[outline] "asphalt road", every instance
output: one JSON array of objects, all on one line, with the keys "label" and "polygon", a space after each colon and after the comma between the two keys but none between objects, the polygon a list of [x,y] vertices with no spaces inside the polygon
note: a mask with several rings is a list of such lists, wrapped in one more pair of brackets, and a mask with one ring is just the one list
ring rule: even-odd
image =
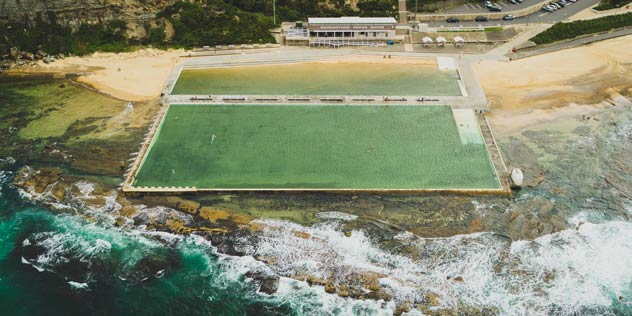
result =
[{"label": "asphalt road", "polygon": [[[501,19],[497,20],[491,20],[487,22],[462,21],[458,23],[434,22],[429,23],[430,26],[474,26],[481,25],[485,26],[502,25],[537,23],[555,23],[563,20],[599,2],[599,0],[578,0],[576,3],[568,5],[565,7],[551,13],[539,11],[524,17],[519,17],[512,21],[505,21]],[[502,10],[507,14],[511,14],[511,11],[517,9],[519,5],[523,5],[529,1],[529,6],[539,1],[531,0],[525,0],[523,4],[513,5],[509,4]],[[455,9],[461,9],[465,6],[461,6]],[[451,16],[447,13],[446,13],[447,17]],[[489,11],[481,11],[486,13]],[[471,12],[477,12],[472,10]]]}]

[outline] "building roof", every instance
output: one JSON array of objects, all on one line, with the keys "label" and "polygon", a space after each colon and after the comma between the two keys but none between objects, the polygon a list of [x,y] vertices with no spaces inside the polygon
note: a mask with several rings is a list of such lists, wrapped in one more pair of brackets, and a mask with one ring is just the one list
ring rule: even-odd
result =
[{"label": "building roof", "polygon": [[308,23],[311,24],[395,24],[396,20],[391,17],[334,17],[332,18],[308,18]]}]

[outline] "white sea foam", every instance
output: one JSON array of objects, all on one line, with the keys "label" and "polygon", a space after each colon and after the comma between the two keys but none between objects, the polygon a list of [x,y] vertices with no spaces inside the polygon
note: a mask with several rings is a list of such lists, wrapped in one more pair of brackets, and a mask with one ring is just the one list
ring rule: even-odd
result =
[{"label": "white sea foam", "polygon": [[355,220],[358,216],[350,214],[339,212],[320,212],[315,214],[316,218],[327,219],[336,219],[346,221]]},{"label": "white sea foam", "polygon": [[386,302],[382,300],[357,300],[349,298],[343,298],[334,294],[326,293],[323,286],[310,286],[305,282],[287,278],[281,278],[278,290],[274,297],[290,305],[295,312],[299,315],[360,315],[391,316],[395,308],[394,302]]},{"label": "white sea foam", "polygon": [[[380,273],[379,283],[386,293],[392,294],[395,301],[388,302],[345,298],[325,292],[323,286],[310,286],[305,282],[285,277],[281,278],[278,291],[267,299],[284,301],[300,314],[318,314],[337,313],[341,315],[391,315],[397,301],[419,302],[427,292],[438,293],[441,308],[457,308],[464,305],[499,308],[500,315],[536,316],[553,314],[563,316],[582,312],[585,308],[602,307],[604,315],[616,296],[629,296],[632,279],[632,223],[614,222],[602,224],[585,223],[578,227],[529,241],[510,242],[491,233],[481,233],[443,238],[420,238],[406,232],[396,235],[396,239],[417,248],[420,255],[414,258],[395,254],[378,246],[361,230],[354,230],[349,238],[341,232],[342,222],[332,221],[309,227],[282,221],[260,220],[261,224],[269,229],[263,231],[258,243],[248,248],[249,256],[235,257],[218,254],[209,241],[195,234],[187,237],[167,233],[136,230],[126,231],[111,230],[80,221],[66,221],[63,216],[57,217],[57,225],[72,233],[38,233],[28,239],[31,243],[45,248],[45,252],[34,260],[24,262],[41,271],[53,268],[57,264],[66,262],[68,254],[80,254],[80,260],[89,262],[94,256],[110,256],[112,247],[123,247],[131,242],[145,244],[149,248],[166,244],[182,244],[181,251],[196,252],[207,258],[208,267],[200,276],[210,278],[215,286],[228,289],[231,284],[243,282],[243,275],[250,271],[267,271],[285,276],[293,276],[305,273],[324,278],[331,277],[343,279],[356,272]],[[146,254],[146,247],[133,246],[137,253],[128,254],[126,266],[132,266]],[[144,208],[153,215],[171,212],[167,209]],[[272,259],[269,265],[254,259],[254,255]],[[420,311],[413,309],[408,315],[420,315]],[[102,237],[84,237],[88,232]],[[462,282],[452,281],[457,276],[463,278]],[[161,277],[163,271],[159,271],[154,277]]]},{"label": "white sea foam", "polygon": [[79,190],[85,198],[93,198],[92,193],[93,192],[95,188],[93,183],[85,181],[81,180],[83,181],[78,181],[73,184],[79,189]]},{"label": "white sea foam", "polygon": [[605,141],[606,141],[608,145],[620,146],[622,141],[628,141],[632,135],[632,122],[628,121],[626,123],[620,124],[610,133],[605,137]]},{"label": "white sea foam", "polygon": [[0,170],[0,196],[2,196],[2,187],[7,181],[11,176],[12,174],[10,171]]},{"label": "white sea foam", "polygon": [[[419,249],[420,258],[415,260],[379,249],[362,231],[353,231],[351,237],[345,237],[338,226],[332,223],[307,227],[280,221],[262,220],[262,224],[269,227],[258,244],[250,249],[252,255],[268,258],[274,271],[286,276],[308,273],[318,277],[334,276],[343,279],[353,272],[363,271],[380,273],[386,276],[378,281],[398,301],[417,301],[429,291],[439,294],[443,307],[456,308],[461,305],[498,308],[502,315],[549,315],[551,310],[556,310],[556,315],[571,315],[596,306],[607,309],[615,296],[629,293],[632,280],[632,223],[614,222],[602,224],[585,223],[577,228],[541,237],[533,241],[510,242],[491,233],[482,233],[443,238],[423,239],[406,235],[402,239],[409,241]],[[452,281],[457,276],[463,278],[462,282]],[[296,230],[307,234],[297,234]]]},{"label": "white sea foam", "polygon": [[162,269],[160,270],[155,273],[155,277],[157,278],[161,278],[164,277],[166,270],[167,269]]},{"label": "white sea foam", "polygon": [[67,283],[69,284],[72,289],[79,290],[85,290],[89,289],[89,285],[87,283],[83,283],[72,281],[68,281]]}]

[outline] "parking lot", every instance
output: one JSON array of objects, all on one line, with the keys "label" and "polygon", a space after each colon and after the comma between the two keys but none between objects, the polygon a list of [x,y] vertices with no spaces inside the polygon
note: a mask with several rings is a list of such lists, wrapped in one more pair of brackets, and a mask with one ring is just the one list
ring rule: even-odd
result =
[{"label": "parking lot", "polygon": [[[452,14],[462,14],[483,13],[487,13],[490,11],[482,5],[482,1],[479,2],[469,3],[459,6],[452,8],[446,9],[441,13]],[[510,3],[506,0],[502,0],[498,1],[490,1],[503,11],[513,11],[523,9],[538,3],[542,0],[525,0],[521,3],[513,4]]]},{"label": "parking lot", "polygon": [[[547,12],[539,11],[523,17],[518,17],[514,20],[507,21],[500,19],[490,20],[486,22],[464,21],[460,21],[457,23],[447,23],[444,18],[440,21],[428,23],[431,26],[474,26],[481,25],[485,26],[500,25],[525,24],[534,23],[555,23],[563,20],[599,2],[599,0],[576,0],[578,1],[554,12]],[[453,14],[461,14],[465,13],[473,14],[480,13],[484,15],[490,11],[483,6],[481,2],[465,4],[442,12],[448,18]],[[541,1],[533,0],[524,0],[522,4],[510,4],[505,0],[494,2],[502,9],[502,13],[509,14],[513,11],[539,3]]]}]

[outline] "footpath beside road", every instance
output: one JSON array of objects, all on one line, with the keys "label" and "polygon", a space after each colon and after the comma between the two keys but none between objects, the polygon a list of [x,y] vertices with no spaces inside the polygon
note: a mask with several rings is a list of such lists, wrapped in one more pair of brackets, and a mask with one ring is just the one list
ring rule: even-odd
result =
[{"label": "footpath beside road", "polygon": [[505,43],[499,46],[488,51],[487,53],[493,55],[503,55],[511,52],[513,48],[527,41],[531,38],[551,27],[554,24],[539,24],[533,27],[529,30],[524,31],[517,36]]},{"label": "footpath beside road", "polygon": [[600,41],[632,34],[632,27],[624,28],[607,32],[580,37],[575,39],[551,44],[547,45],[537,46],[533,48],[517,51],[519,52],[507,54],[507,56],[513,59],[523,58],[547,53],[567,49]]}]

